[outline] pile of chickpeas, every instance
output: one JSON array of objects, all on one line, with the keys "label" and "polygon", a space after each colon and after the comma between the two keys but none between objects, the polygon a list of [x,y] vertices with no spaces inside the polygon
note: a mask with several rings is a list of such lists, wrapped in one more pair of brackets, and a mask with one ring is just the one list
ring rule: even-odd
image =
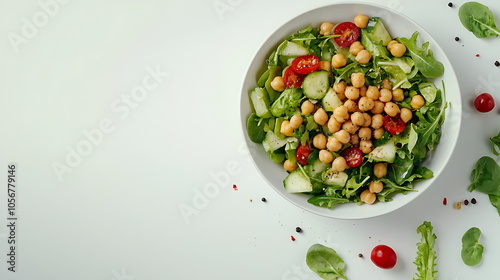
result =
[{"label": "pile of chickpeas", "polygon": [[[332,165],[332,169],[341,172],[348,168],[346,159],[341,156],[334,157],[334,153],[340,151],[345,143],[357,147],[365,154],[370,153],[374,148],[372,140],[381,138],[385,132],[383,119],[385,114],[394,117],[399,116],[405,123],[409,122],[413,116],[412,110],[407,108],[400,108],[395,102],[404,101],[405,93],[402,88],[393,88],[390,80],[384,79],[380,86],[367,85],[364,73],[352,73],[349,84],[343,80],[334,84],[333,89],[344,105],[335,108],[333,112],[326,112],[319,102],[312,100],[305,100],[301,105],[301,113],[293,115],[290,119],[282,122],[280,132],[286,136],[292,136],[294,131],[302,125],[304,117],[312,114],[314,120],[318,125],[327,127],[326,133],[317,133],[312,140],[312,146],[319,150],[319,160],[324,163]],[[374,180],[369,183],[369,187],[360,194],[360,199],[367,204],[373,204],[376,200],[376,194],[382,191],[384,187],[383,183]],[[364,64],[369,63],[371,59],[371,54],[365,50],[361,42],[356,41],[349,47],[349,51],[359,63]],[[330,61],[320,61],[319,70],[331,71],[331,68],[341,68],[347,65],[347,58],[341,54],[335,54]],[[396,41],[392,41],[386,46],[394,57],[402,57],[406,51],[406,47]],[[387,173],[387,163],[375,163],[373,170],[374,176],[378,179],[385,177]],[[417,94],[412,97],[410,105],[414,109],[420,109],[425,103],[424,97]],[[285,89],[283,78],[278,76],[272,81],[271,86],[275,91],[281,91]],[[365,28],[369,18],[363,15],[357,15],[353,22],[360,28]],[[320,31],[321,35],[330,35],[334,27],[333,23],[326,22],[321,25]],[[284,163],[284,169],[289,172],[296,170],[299,165],[287,159]]]}]

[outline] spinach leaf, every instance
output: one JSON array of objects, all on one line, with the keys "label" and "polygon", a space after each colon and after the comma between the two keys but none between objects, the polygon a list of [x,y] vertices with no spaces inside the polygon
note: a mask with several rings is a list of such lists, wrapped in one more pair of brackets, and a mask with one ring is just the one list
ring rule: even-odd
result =
[{"label": "spinach leaf", "polygon": [[436,78],[440,76],[444,73],[444,68],[443,64],[435,59],[432,52],[428,47],[430,42],[426,42],[420,47],[418,47],[417,44],[418,31],[415,31],[409,39],[405,38],[397,38],[398,41],[406,46],[407,50],[414,62],[416,67],[425,77],[430,78]]},{"label": "spinach leaf", "polygon": [[306,257],[306,262],[308,266],[312,271],[316,273],[323,279],[330,280],[334,280],[340,278],[347,280],[349,279],[344,275],[345,271],[345,264],[341,257],[337,253],[334,249],[325,246],[320,244],[313,244],[308,250]]},{"label": "spinach leaf", "polygon": [[500,149],[500,132],[498,135],[490,137],[490,141],[492,145],[492,150],[493,154],[497,156],[500,155],[500,153],[498,149]]},{"label": "spinach leaf", "polygon": [[481,235],[481,231],[476,227],[472,227],[463,235],[462,240],[462,244],[461,257],[464,263],[469,266],[474,266],[480,263],[482,259],[482,255],[484,250],[484,246],[478,243],[479,239]]},{"label": "spinach leaf", "polygon": [[477,161],[471,174],[471,184],[467,190],[471,191],[475,190],[489,195],[500,195],[500,167],[495,160],[487,156],[483,156]]},{"label": "spinach leaf", "polygon": [[436,252],[434,248],[437,237],[433,232],[433,227],[431,223],[425,220],[422,225],[417,228],[417,233],[421,233],[421,240],[417,244],[417,255],[414,263],[417,267],[417,272],[416,274],[417,278],[413,278],[413,280],[432,280],[437,279],[437,271],[435,270],[436,262]]},{"label": "spinach leaf", "polygon": [[500,197],[499,195],[495,195],[489,194],[491,195],[488,195],[490,202],[497,210],[497,211],[500,216]]},{"label": "spinach leaf", "polygon": [[261,143],[265,139],[266,133],[264,129],[265,124],[267,124],[267,120],[263,119],[259,117],[254,113],[252,113],[249,117],[247,121],[247,133],[249,137],[250,140],[255,143]]},{"label": "spinach leaf", "polygon": [[500,31],[496,26],[493,14],[488,7],[477,2],[466,2],[460,7],[458,15],[460,20],[462,24],[467,30],[472,32],[477,38],[484,38],[492,36],[496,36],[500,35]]}]

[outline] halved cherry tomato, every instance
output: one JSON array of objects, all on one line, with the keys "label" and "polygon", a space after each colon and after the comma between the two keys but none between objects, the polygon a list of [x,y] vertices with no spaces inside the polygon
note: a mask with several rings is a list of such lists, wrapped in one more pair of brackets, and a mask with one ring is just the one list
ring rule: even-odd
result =
[{"label": "halved cherry tomato", "polygon": [[390,133],[394,135],[396,135],[404,131],[406,127],[406,123],[401,119],[399,115],[392,117],[388,115],[385,115],[383,119],[384,129]]},{"label": "halved cherry tomato", "polygon": [[371,252],[371,259],[374,264],[379,267],[384,269],[388,269],[392,268],[396,265],[397,261],[397,256],[394,250],[390,247],[386,245],[379,245],[375,247],[374,247]]},{"label": "halved cherry tomato", "polygon": [[345,47],[349,46],[353,43],[359,38],[360,34],[360,30],[354,23],[350,22],[344,22],[339,24],[334,27],[333,34],[337,35],[341,35],[338,37],[334,37],[335,42],[341,47]]},{"label": "halved cherry tomato", "polygon": [[361,150],[359,148],[355,147],[351,147],[344,150],[341,154],[341,156],[344,157],[349,167],[357,167],[361,165],[363,161],[363,154]]},{"label": "halved cherry tomato", "polygon": [[292,63],[290,67],[293,71],[299,74],[307,74],[317,70],[319,66],[320,59],[317,56],[313,55],[306,55],[295,58],[292,62]]},{"label": "halved cherry tomato", "polygon": [[285,84],[286,87],[289,88],[297,88],[301,86],[304,78],[304,75],[297,73],[290,68],[292,67],[288,67],[285,71],[283,77]]},{"label": "halved cherry tomato", "polygon": [[312,151],[310,149],[308,145],[302,145],[298,147],[296,153],[296,157],[298,162],[303,165],[307,165],[308,163],[308,159]]}]

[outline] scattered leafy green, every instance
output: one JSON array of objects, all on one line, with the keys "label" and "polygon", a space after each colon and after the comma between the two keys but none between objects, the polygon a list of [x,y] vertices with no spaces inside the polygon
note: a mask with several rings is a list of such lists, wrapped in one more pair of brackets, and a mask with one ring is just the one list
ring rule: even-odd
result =
[{"label": "scattered leafy green", "polygon": [[479,239],[481,235],[481,231],[476,227],[472,227],[463,235],[462,240],[462,244],[461,257],[464,263],[469,266],[473,266],[477,265],[481,262],[484,249],[484,246],[478,243]]},{"label": "scattered leafy green", "polygon": [[500,35],[500,30],[496,27],[495,20],[493,14],[490,9],[486,6],[477,2],[466,2],[460,7],[458,15],[460,20],[462,24],[467,30],[472,32],[475,36],[479,38],[483,38]]},{"label": "scattered leafy green", "polygon": [[312,271],[316,273],[323,279],[330,280],[334,280],[340,278],[347,280],[348,278],[344,275],[345,271],[345,264],[341,257],[337,253],[334,249],[325,246],[320,244],[313,244],[309,249],[306,256],[306,262],[308,266]]},{"label": "scattered leafy green", "polygon": [[417,272],[416,274],[417,278],[413,278],[413,280],[432,280],[437,279],[437,271],[435,270],[436,262],[436,252],[434,248],[437,237],[433,232],[433,227],[431,223],[425,220],[422,225],[417,228],[417,233],[421,233],[421,239],[419,243],[417,243],[417,256],[414,263],[417,267]]},{"label": "scattered leafy green", "polygon": [[423,75],[428,78],[436,78],[440,76],[444,73],[444,68],[443,64],[435,59],[432,52],[429,48],[429,42],[424,43],[421,47],[418,47],[417,44],[418,31],[415,31],[410,38],[398,38],[397,40],[401,43],[405,45],[409,53],[415,64],[416,68],[420,70]]},{"label": "scattered leafy green", "polygon": [[471,183],[467,189],[471,192],[475,190],[488,195],[490,201],[492,205],[496,208],[500,217],[500,167],[493,158],[487,156],[483,156],[477,161],[471,174]]},{"label": "scattered leafy green", "polygon": [[261,143],[265,139],[266,133],[264,129],[265,124],[267,124],[267,121],[258,117],[255,113],[252,113],[248,119],[247,122],[247,132],[249,137],[251,141],[257,143]]},{"label": "scattered leafy green", "polygon": [[492,150],[493,154],[497,156],[500,155],[500,132],[498,135],[490,137],[490,141],[492,145]]}]

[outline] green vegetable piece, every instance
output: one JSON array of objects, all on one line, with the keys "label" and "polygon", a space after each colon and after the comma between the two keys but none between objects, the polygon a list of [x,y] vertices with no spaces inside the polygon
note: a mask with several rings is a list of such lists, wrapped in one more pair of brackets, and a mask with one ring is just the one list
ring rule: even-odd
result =
[{"label": "green vegetable piece", "polygon": [[424,221],[422,225],[417,228],[417,233],[421,233],[421,240],[417,244],[417,255],[414,263],[417,267],[417,271],[416,276],[418,278],[413,278],[413,280],[433,280],[437,279],[437,271],[435,270],[436,262],[436,252],[434,248],[437,237],[433,232],[433,228],[432,224],[428,221]]},{"label": "green vegetable piece", "polygon": [[498,135],[490,137],[490,140],[492,144],[492,150],[493,154],[497,156],[500,155],[499,149],[500,151],[500,132]]},{"label": "green vegetable piece", "polygon": [[458,15],[460,20],[462,24],[467,30],[471,32],[478,38],[483,38],[500,35],[500,30],[497,29],[494,18],[493,14],[490,9],[486,6],[477,2],[466,2],[460,7]]},{"label": "green vegetable piece", "polygon": [[464,263],[469,266],[473,266],[477,265],[481,262],[484,249],[484,246],[478,243],[479,239],[481,235],[481,231],[476,227],[472,227],[463,235],[462,240],[462,244],[461,257]]},{"label": "green vegetable piece", "polygon": [[438,90],[434,84],[430,82],[423,82],[425,83],[420,83],[418,86],[420,92],[424,98],[426,102],[433,102],[436,98],[438,91]]},{"label": "green vegetable piece", "polygon": [[496,195],[490,195],[492,194],[488,195],[489,199],[491,204],[496,208],[499,215],[500,217],[500,196]]},{"label": "green vegetable piece", "polygon": [[334,249],[325,246],[320,244],[313,244],[309,249],[306,256],[306,262],[308,266],[312,271],[316,273],[323,279],[330,280],[334,280],[340,278],[347,280],[349,279],[344,275],[345,271],[345,264],[341,257],[337,253]]},{"label": "green vegetable piece", "polygon": [[299,106],[303,96],[301,89],[285,89],[276,100],[272,104],[270,110],[273,116],[278,117],[286,115],[291,116],[295,112],[299,110]]},{"label": "green vegetable piece", "polygon": [[265,119],[260,118],[254,113],[252,113],[249,117],[247,121],[247,133],[249,137],[250,140],[255,143],[261,143],[265,139],[266,133],[264,130],[264,127],[267,122]]},{"label": "green vegetable piece", "polygon": [[252,103],[255,110],[256,115],[262,118],[268,118],[272,117],[272,115],[269,109],[269,103],[270,105],[269,97],[265,89],[261,88],[254,88],[250,93],[250,98]]},{"label": "green vegetable piece", "polygon": [[417,47],[417,38],[419,34],[416,30],[409,39],[405,38],[397,38],[398,41],[406,46],[407,50],[414,62],[416,67],[425,77],[430,78],[436,78],[444,74],[444,68],[443,64],[435,59],[432,52],[428,47],[429,46],[429,42],[424,43],[421,47]]},{"label": "green vegetable piece", "polygon": [[489,195],[500,195],[500,167],[495,160],[487,156],[483,156],[477,161],[471,174],[471,184],[467,190],[471,191],[475,190]]},{"label": "green vegetable piece", "polygon": [[281,67],[275,66],[270,66],[268,70],[268,76],[265,82],[264,83],[265,88],[268,93],[269,99],[271,103],[275,101],[278,97],[281,94],[272,88],[271,83],[276,76],[281,75]]},{"label": "green vegetable piece", "polygon": [[266,82],[267,81],[270,74],[270,69],[267,69],[259,78],[257,82],[257,85],[260,87],[264,87]]}]

